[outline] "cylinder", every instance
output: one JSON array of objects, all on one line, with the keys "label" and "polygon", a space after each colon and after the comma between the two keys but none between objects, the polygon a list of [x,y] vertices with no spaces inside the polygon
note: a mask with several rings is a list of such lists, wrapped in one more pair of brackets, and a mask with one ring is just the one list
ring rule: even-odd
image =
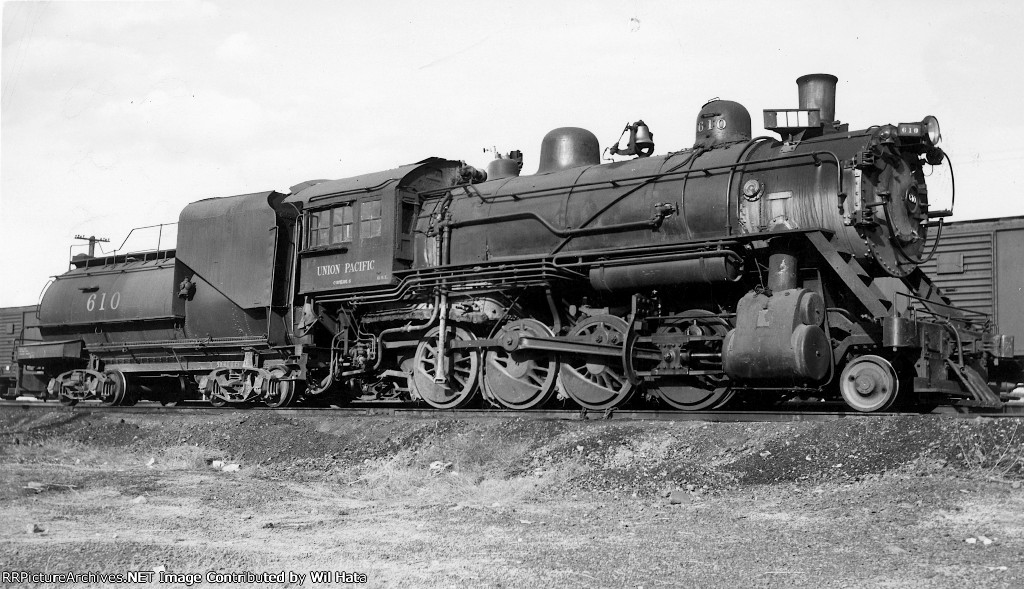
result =
[{"label": "cylinder", "polygon": [[833,122],[835,118],[835,100],[838,78],[830,74],[810,74],[799,77],[796,81],[798,88],[800,109],[819,109],[821,122]]},{"label": "cylinder", "polygon": [[775,292],[770,296],[752,291],[743,297],[737,306],[736,328],[729,331],[723,342],[722,354],[723,369],[730,377],[738,380],[757,381],[775,386],[820,382],[828,375],[832,360],[830,341],[820,324],[824,309],[823,299],[817,293],[804,289]]}]

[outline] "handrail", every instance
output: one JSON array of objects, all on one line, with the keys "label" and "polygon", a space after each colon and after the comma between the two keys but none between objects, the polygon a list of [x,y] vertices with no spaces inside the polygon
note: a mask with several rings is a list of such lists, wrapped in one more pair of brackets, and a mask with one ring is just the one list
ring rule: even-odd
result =
[{"label": "handrail", "polygon": [[[685,160],[672,168],[667,173],[630,178],[630,180],[643,179],[640,183],[614,198],[584,221],[577,230],[581,230],[605,213],[609,209],[630,195],[666,176],[675,172],[690,162],[692,172],[692,162],[706,151],[702,148],[691,152]],[[573,239],[574,235],[568,235],[549,255],[555,255],[559,252]],[[592,183],[573,184],[570,190],[590,185]],[[617,181],[609,181],[613,187],[618,187]],[[669,162],[666,158],[665,163]]]},{"label": "handrail", "polygon": [[554,226],[541,216],[531,211],[524,211],[515,213],[455,221],[442,222],[442,225],[453,228],[485,224],[499,223],[510,221],[531,219],[537,221],[551,233],[558,237],[568,238],[579,236],[648,228],[655,229],[661,225],[665,215],[661,213],[657,213],[648,219],[595,227],[572,229],[568,228],[560,229]]},{"label": "handrail", "polygon": [[[913,265],[922,265],[930,261],[935,255],[941,237],[944,224],[944,219],[940,218],[934,240],[930,251],[926,256],[915,258],[910,255],[895,236],[895,231],[892,222],[892,216],[890,212],[888,198],[883,201],[883,210],[886,222],[890,235],[890,240],[893,244],[897,253]],[[944,151],[943,156],[947,162],[950,172],[952,199],[949,211],[951,214],[955,204],[955,177],[951,160]]]},{"label": "handrail", "polygon": [[[124,247],[131,235],[137,230],[157,228],[159,229],[157,245],[156,251],[160,251],[160,248],[162,236],[162,230],[164,226],[177,225],[177,222],[172,223],[163,223],[154,225],[132,228],[119,247],[114,250],[115,257],[119,251]],[[147,251],[146,249],[141,251]]]},{"label": "handrail", "polygon": [[[729,170],[730,176],[727,188],[727,204],[731,202],[732,181],[738,168],[766,164],[772,164],[799,158],[810,158],[820,164],[819,156],[829,156],[836,163],[837,193],[843,193],[842,162],[836,154],[829,150],[819,150],[781,155],[754,160],[742,161],[697,168],[679,169],[692,163],[706,150],[694,150],[686,160],[672,167],[669,171],[624,178],[553,186],[529,190],[502,195],[511,198],[520,198],[524,195],[569,190],[607,185],[617,187],[627,185],[629,188],[614,198],[584,221],[560,242],[549,255],[558,254],[574,237],[589,234],[588,225],[617,203],[641,189],[658,181],[681,176],[685,179],[694,174],[707,174],[712,171]],[[759,137],[748,142],[738,155],[741,159],[750,148],[771,138]],[[459,186],[431,191],[439,194],[450,193]],[[455,221],[452,223],[467,223],[467,221]]]},{"label": "handrail", "polygon": [[[913,311],[943,320],[948,323],[956,322],[964,324],[965,327],[971,324],[980,325],[982,330],[988,330],[991,326],[992,316],[985,312],[959,307],[901,291],[895,291],[894,296],[894,303],[896,298],[901,296],[911,300],[919,301],[920,307],[914,307]],[[936,309],[932,309],[931,306],[942,307],[955,311],[957,313],[942,313]]]},{"label": "handrail", "polygon": [[[128,255],[126,254],[119,254],[136,230],[141,230],[158,228],[157,245],[155,249],[146,249],[129,252],[133,254],[158,253],[166,253],[175,248],[161,249],[163,234],[163,228],[178,225],[177,221],[172,223],[164,223],[146,226],[132,228],[128,233],[120,245],[111,252],[102,252],[102,256],[94,256],[94,259],[111,257],[115,258],[119,255]],[[85,247],[87,244],[72,244],[69,248],[69,266],[73,258],[72,252],[75,247]]]},{"label": "handrail", "polygon": [[[744,165],[754,165],[781,161],[803,157],[814,157],[818,155],[829,155],[840,164],[839,176],[841,173],[841,160],[832,152],[828,150],[818,150],[811,152],[795,153],[757,160],[724,164],[713,166],[683,170],[678,170],[678,165],[669,171],[614,179],[600,180],[574,184],[557,185],[521,191],[502,195],[513,199],[532,194],[607,185],[620,186],[633,181],[637,181],[638,185],[632,188],[639,188],[647,185],[649,180],[659,180],[670,177],[683,176],[738,167]],[[453,190],[463,188],[463,184],[422,193],[421,195],[440,195]],[[771,139],[765,136],[755,139]],[[842,184],[841,177],[839,183],[840,188]],[[689,160],[681,165],[687,164]],[[529,178],[525,176],[519,178]]]},{"label": "handrail", "polygon": [[[726,190],[727,231],[726,234],[731,236],[733,233],[732,219],[733,221],[732,208],[732,192],[733,180],[737,171],[736,168],[731,168],[730,175]],[[760,136],[749,140],[737,156],[736,161],[737,165],[741,163],[744,156],[756,146],[766,141],[774,141],[774,138],[766,136]],[[737,198],[737,217],[738,215],[739,201]]]},{"label": "handrail", "polygon": [[352,188],[338,192],[334,192],[310,197],[307,202],[311,203],[315,201],[362,193],[368,193],[383,189],[385,187],[389,184],[400,180],[402,178],[390,178],[374,186]]},{"label": "handrail", "polygon": [[[921,296],[899,291],[894,292],[894,296],[902,296],[911,299],[917,300],[931,305],[935,305],[952,309],[968,314],[979,315],[983,317],[990,317],[990,314],[980,311],[965,308],[932,300]],[[928,313],[937,314],[934,312],[929,310]]]}]

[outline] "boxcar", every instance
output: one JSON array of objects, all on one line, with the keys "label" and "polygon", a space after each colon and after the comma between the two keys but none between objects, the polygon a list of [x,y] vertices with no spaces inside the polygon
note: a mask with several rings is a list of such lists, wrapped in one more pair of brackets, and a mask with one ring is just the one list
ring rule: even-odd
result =
[{"label": "boxcar", "polygon": [[45,389],[45,382],[37,382],[36,374],[32,370],[20,368],[17,355],[18,347],[23,344],[41,341],[38,327],[37,306],[14,307],[0,308],[0,399],[15,399],[21,389],[35,393]]},{"label": "boxcar", "polygon": [[1024,362],[1024,216],[951,222],[944,225],[934,255],[922,268],[957,307],[988,314],[995,323],[997,332],[1015,337],[1015,362]]}]

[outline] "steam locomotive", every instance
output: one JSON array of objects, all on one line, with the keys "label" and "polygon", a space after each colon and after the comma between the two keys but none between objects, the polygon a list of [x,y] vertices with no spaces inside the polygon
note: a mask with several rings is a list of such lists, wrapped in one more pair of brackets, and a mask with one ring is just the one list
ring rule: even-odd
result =
[{"label": "steam locomotive", "polygon": [[951,212],[932,209],[924,170],[947,163],[936,118],[853,131],[835,119],[835,76],[816,73],[798,78],[799,108],[764,110],[765,127],[780,136],[752,138],[749,112],[737,102],[715,99],[699,110],[694,147],[655,157],[653,136],[642,120],[627,126],[609,154],[635,157],[604,164],[597,137],[582,128],[557,128],[543,138],[537,174],[520,176],[521,152],[499,155],[483,173],[458,161],[434,157],[386,171],[332,181],[315,180],[292,186],[288,194],[272,191],[193,202],[179,216],[177,249],[73,258],[72,269],[52,282],[39,305],[39,328],[45,342],[18,348],[19,362],[50,376],[48,389],[68,404],[92,398],[117,406],[149,398],[167,403],[202,398],[215,405],[261,403],[272,407],[365,400],[418,400],[442,410],[478,403],[519,411],[563,400],[589,410],[608,411],[645,398],[681,410],[711,409],[739,403],[771,403],[797,396],[841,400],[862,413],[945,403],[982,408],[1000,407],[1005,383],[1020,382],[1021,366],[1012,337],[997,334],[988,315],[954,307],[919,268],[930,256],[927,233]]}]

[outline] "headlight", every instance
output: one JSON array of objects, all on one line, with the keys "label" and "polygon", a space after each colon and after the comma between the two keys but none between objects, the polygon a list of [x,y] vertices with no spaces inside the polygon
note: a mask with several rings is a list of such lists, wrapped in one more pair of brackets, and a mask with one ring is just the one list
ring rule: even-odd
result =
[{"label": "headlight", "polygon": [[941,135],[939,123],[936,117],[929,115],[923,119],[922,124],[925,128],[926,133],[929,141],[933,146],[937,146],[941,140]]}]

